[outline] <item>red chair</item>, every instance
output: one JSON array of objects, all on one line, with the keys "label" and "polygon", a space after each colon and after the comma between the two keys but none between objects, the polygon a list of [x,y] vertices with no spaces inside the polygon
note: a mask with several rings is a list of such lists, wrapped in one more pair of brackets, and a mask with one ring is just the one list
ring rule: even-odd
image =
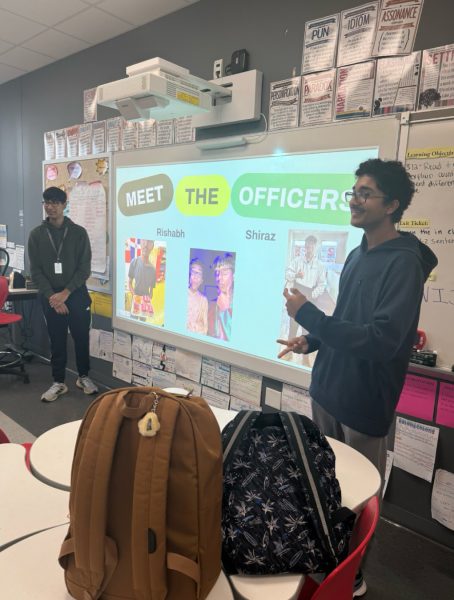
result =
[{"label": "red chair", "polygon": [[361,513],[355,525],[350,548],[350,553],[346,559],[339,565],[318,585],[313,579],[307,577],[298,600],[351,600],[355,578],[368,544],[376,528],[379,516],[379,505],[377,497],[373,497],[368,502],[366,506]]},{"label": "red chair", "polygon": [[[25,370],[23,357],[20,353],[10,349],[0,349],[0,374],[12,374],[21,377],[25,383],[29,383],[29,375]],[[9,326],[10,324],[18,322],[22,319],[21,315],[4,311],[4,306],[7,300],[9,291],[9,280],[5,277],[0,275],[0,328]],[[3,253],[8,254],[3,249],[2,250]]]},{"label": "red chair", "polygon": [[[30,451],[32,444],[33,443],[28,442],[20,444],[24,447],[24,448],[26,452],[25,460],[28,470],[31,471],[30,455]],[[1,429],[0,430],[0,444],[7,443],[11,442],[5,432]]]}]

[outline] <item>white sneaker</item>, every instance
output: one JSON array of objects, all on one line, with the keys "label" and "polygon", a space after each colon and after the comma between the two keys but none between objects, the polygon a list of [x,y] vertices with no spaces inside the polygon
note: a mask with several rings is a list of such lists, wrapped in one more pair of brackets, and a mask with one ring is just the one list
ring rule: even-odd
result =
[{"label": "white sneaker", "polygon": [[68,391],[68,387],[63,383],[55,382],[46,392],[41,395],[41,400],[45,402],[52,402],[56,400],[60,396],[64,394]]},{"label": "white sneaker", "polygon": [[98,388],[94,382],[87,376],[80,376],[76,381],[76,386],[84,391],[85,394],[89,395],[94,394],[98,392]]},{"label": "white sneaker", "polygon": [[361,570],[359,570],[357,574],[356,574],[353,591],[353,598],[361,597],[365,595],[368,589],[364,578]]}]

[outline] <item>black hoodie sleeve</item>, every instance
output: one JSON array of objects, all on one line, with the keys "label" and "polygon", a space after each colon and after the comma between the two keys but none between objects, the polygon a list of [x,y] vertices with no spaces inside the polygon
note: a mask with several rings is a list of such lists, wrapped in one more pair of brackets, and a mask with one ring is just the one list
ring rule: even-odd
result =
[{"label": "black hoodie sleeve", "polygon": [[395,269],[390,271],[374,308],[371,322],[359,324],[332,316],[327,316],[312,303],[307,302],[301,307],[296,315],[295,320],[305,328],[322,343],[338,350],[342,350],[364,360],[385,361],[391,359],[400,348],[419,312],[425,278],[419,260],[406,262],[404,272],[396,264]]}]

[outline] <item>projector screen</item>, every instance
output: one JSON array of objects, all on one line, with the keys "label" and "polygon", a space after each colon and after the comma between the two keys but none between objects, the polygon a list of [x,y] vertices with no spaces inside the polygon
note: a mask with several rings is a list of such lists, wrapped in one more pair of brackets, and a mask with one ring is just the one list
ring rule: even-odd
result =
[{"label": "projector screen", "polygon": [[354,184],[354,171],[362,160],[379,155],[376,148],[310,153],[284,153],[277,149],[271,155],[235,158],[116,166],[114,327],[267,374],[272,364],[301,372],[310,369],[314,357],[290,356],[277,360],[280,347],[275,340],[303,333],[286,315],[283,286],[299,288],[318,306],[328,314],[332,313],[338,292],[339,276],[348,253],[360,242],[362,231],[350,226],[350,213],[344,195]]}]

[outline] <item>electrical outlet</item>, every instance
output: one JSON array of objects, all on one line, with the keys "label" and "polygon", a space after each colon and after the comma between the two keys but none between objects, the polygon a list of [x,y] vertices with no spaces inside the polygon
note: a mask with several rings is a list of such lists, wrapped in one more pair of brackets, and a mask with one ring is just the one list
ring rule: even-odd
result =
[{"label": "electrical outlet", "polygon": [[224,72],[224,63],[223,59],[219,59],[214,61],[213,66],[213,79],[218,79],[222,77]]}]

